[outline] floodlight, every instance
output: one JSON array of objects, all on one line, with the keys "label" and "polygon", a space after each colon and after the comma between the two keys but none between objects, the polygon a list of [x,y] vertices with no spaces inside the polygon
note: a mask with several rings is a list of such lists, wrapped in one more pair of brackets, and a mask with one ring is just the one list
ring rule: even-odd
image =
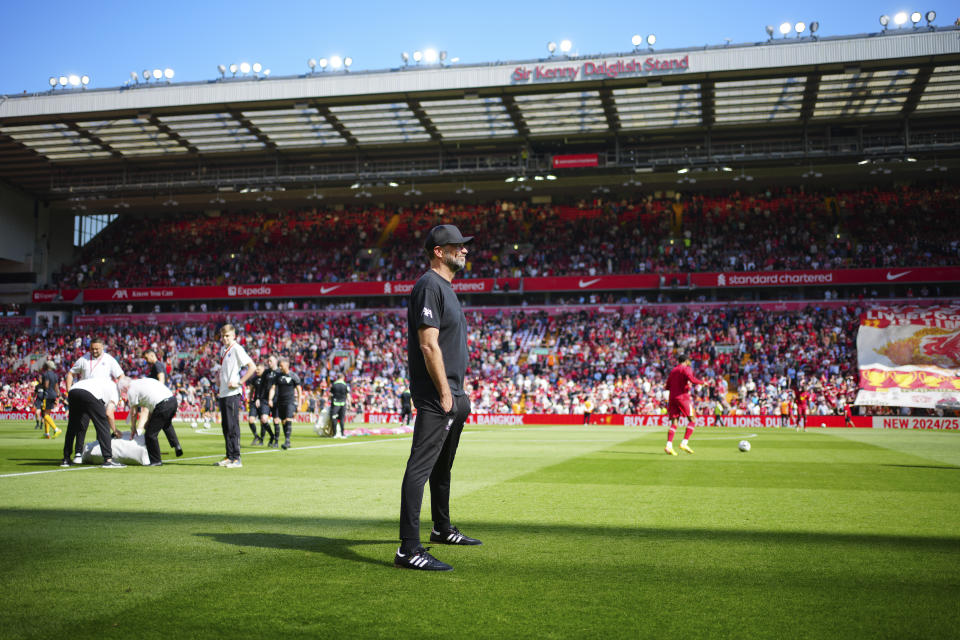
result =
[{"label": "floodlight", "polygon": [[859,166],[862,166],[870,163],[870,160],[868,159],[864,159],[862,160],[857,162],[858,167]]},{"label": "floodlight", "polygon": [[134,71],[130,71],[131,81],[133,81],[137,83],[139,82],[139,75]]},{"label": "floodlight", "polygon": [[220,63],[217,67],[218,70],[222,77],[223,76],[224,76],[227,70],[225,65],[221,64]]},{"label": "floodlight", "polygon": [[448,52],[444,50],[443,50],[439,52],[439,59],[442,64],[448,57]]},{"label": "floodlight", "polygon": [[766,25],[765,29],[768,36],[772,39],[774,35],[774,27],[771,25]]},{"label": "floodlight", "polygon": [[931,10],[926,13],[925,18],[927,23],[929,24],[931,23],[935,20],[936,16],[936,12]]},{"label": "floodlight", "polygon": [[510,176],[503,180],[507,183],[511,183],[517,180],[515,176]]},{"label": "floodlight", "polygon": [[638,34],[636,34],[632,36],[631,41],[634,47],[638,47],[642,44],[643,40],[641,36]]},{"label": "floodlight", "polygon": [[654,34],[650,34],[649,36],[648,34],[646,41],[649,46],[653,46],[656,42],[656,37]]},{"label": "floodlight", "polygon": [[389,181],[388,184],[388,186],[394,188],[399,187],[399,183],[398,183],[394,181]]},{"label": "floodlight", "polygon": [[269,69],[264,69],[263,72],[262,72],[265,77],[267,77],[271,74],[271,70],[268,68]]},{"label": "floodlight", "polygon": [[547,48],[550,54],[554,54],[555,53],[557,49],[557,45],[555,42],[551,41],[547,43]]},{"label": "floodlight", "polygon": [[401,54],[401,58],[405,65],[409,63],[410,56],[408,52],[404,51]]},{"label": "floodlight", "polygon": [[879,17],[879,21],[882,26],[883,26],[885,30],[888,26],[890,22],[890,17],[886,14],[884,14]]},{"label": "floodlight", "polygon": [[90,79],[88,75],[84,75],[80,77],[80,81],[83,86],[89,85]]},{"label": "floodlight", "polygon": [[820,26],[818,21],[812,21],[809,26],[811,34],[815,33],[818,31],[819,27]]},{"label": "floodlight", "polygon": [[67,85],[69,80],[66,76],[60,76],[58,80],[60,86],[65,86]]},{"label": "floodlight", "polygon": [[329,63],[328,59],[326,58],[321,58],[318,62],[318,63],[322,70],[325,70]]},{"label": "floodlight", "polygon": [[790,32],[792,27],[789,22],[783,22],[779,27],[779,31],[782,35],[786,36]]},{"label": "floodlight", "polygon": [[163,74],[165,79],[170,80],[174,78],[175,73],[173,69],[171,68],[165,68]]},{"label": "floodlight", "polygon": [[163,77],[163,71],[160,69],[155,69],[152,71],[152,75],[154,79],[159,80]]},{"label": "floodlight", "polygon": [[151,77],[151,73],[150,70],[145,69],[142,73],[142,78],[143,76],[144,80],[149,81]]},{"label": "floodlight", "polygon": [[335,55],[330,57],[330,65],[332,69],[339,69],[343,64],[343,59],[339,55]]},{"label": "floodlight", "polygon": [[421,51],[417,50],[413,52],[413,58],[415,62],[420,63],[423,58],[423,54]]},{"label": "floodlight", "polygon": [[317,62],[315,59],[311,58],[308,61],[308,66],[311,70],[311,71],[315,70],[316,66],[317,66]]},{"label": "floodlight", "polygon": [[56,77],[51,76],[48,81],[51,87],[55,87],[56,86],[58,81]]},{"label": "floodlight", "polygon": [[911,13],[910,17],[911,23],[915,26],[919,23],[922,18],[922,16],[920,12],[915,11]]},{"label": "floodlight", "polygon": [[230,72],[235,76],[239,68],[237,64],[236,63],[232,63],[229,67]]},{"label": "floodlight", "polygon": [[450,59],[450,63],[453,64],[455,64],[459,62],[460,60],[460,58],[458,57],[454,57]]},{"label": "floodlight", "polygon": [[254,73],[260,73],[262,69],[262,67],[261,63],[257,62],[256,62],[252,65],[252,69]]},{"label": "floodlight", "polygon": [[353,61],[352,57],[348,56],[344,58],[343,62],[344,68],[348,68],[352,65]]},{"label": "floodlight", "polygon": [[572,49],[572,43],[569,39],[565,39],[560,42],[560,49],[562,53],[567,53]]},{"label": "floodlight", "polygon": [[906,12],[902,11],[895,14],[893,19],[895,24],[899,27],[906,23],[908,17]]},{"label": "floodlight", "polygon": [[240,69],[241,73],[246,74],[250,72],[251,68],[250,64],[246,62],[242,62],[240,65]]},{"label": "floodlight", "polygon": [[552,181],[557,180],[557,176],[556,176],[552,174],[549,174],[545,176],[548,181]]},{"label": "floodlight", "polygon": [[72,86],[79,86],[80,82],[80,78],[79,76],[75,74],[71,74],[68,78],[69,84]]},{"label": "floodlight", "polygon": [[684,168],[678,169],[677,172],[679,174],[685,174],[689,172],[689,168],[685,167]]},{"label": "floodlight", "polygon": [[533,179],[536,181],[543,181],[544,179],[544,177],[539,175],[535,175]]},{"label": "floodlight", "polygon": [[436,50],[432,48],[424,49],[424,61],[428,64],[432,64],[436,63],[438,58],[438,54]]},{"label": "floodlight", "polygon": [[795,30],[798,35],[803,33],[806,29],[806,26],[804,22],[797,22],[795,25]]}]

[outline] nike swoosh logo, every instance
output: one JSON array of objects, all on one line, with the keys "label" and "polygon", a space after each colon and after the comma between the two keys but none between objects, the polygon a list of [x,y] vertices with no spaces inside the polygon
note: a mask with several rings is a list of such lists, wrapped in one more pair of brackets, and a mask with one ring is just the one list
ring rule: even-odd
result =
[{"label": "nike swoosh logo", "polygon": [[578,283],[579,288],[585,288],[590,286],[600,281],[600,277],[595,279],[586,281],[582,280],[581,279]]},{"label": "nike swoosh logo", "polygon": [[320,291],[321,295],[324,295],[337,289],[341,285],[336,285],[331,287],[327,287],[321,286]]},{"label": "nike swoosh logo", "polygon": [[887,280],[890,281],[898,279],[910,273],[910,271],[906,271],[898,274],[894,274],[890,272],[887,272],[886,277]]}]

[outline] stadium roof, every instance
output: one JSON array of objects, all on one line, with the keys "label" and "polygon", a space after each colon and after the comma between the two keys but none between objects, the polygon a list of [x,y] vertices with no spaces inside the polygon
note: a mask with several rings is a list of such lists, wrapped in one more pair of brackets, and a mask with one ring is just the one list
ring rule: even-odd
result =
[{"label": "stadium roof", "polygon": [[960,31],[956,28],[900,30],[856,37],[779,40],[749,45],[572,57],[472,66],[409,67],[379,72],[319,73],[287,78],[223,78],[205,83],[134,85],[108,90],[70,90],[0,98],[0,179],[38,197],[70,203],[78,198],[123,199],[146,206],[179,197],[206,203],[211,193],[230,198],[271,191],[279,198],[296,199],[319,191],[346,196],[390,188],[390,183],[412,185],[407,192],[438,188],[450,194],[465,181],[504,190],[503,178],[559,176],[551,188],[622,183],[626,174],[641,173],[646,184],[674,185],[678,168],[701,174],[701,180],[726,173],[777,177],[787,168],[829,167],[832,175],[872,171],[919,158],[915,169],[953,165],[960,149]]}]

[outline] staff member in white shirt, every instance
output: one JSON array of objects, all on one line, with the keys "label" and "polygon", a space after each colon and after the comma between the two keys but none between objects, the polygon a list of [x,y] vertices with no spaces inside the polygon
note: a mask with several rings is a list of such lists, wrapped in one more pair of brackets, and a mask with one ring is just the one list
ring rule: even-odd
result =
[{"label": "staff member in white shirt", "polygon": [[226,445],[226,457],[215,465],[228,468],[241,468],[242,464],[240,458],[240,424],[239,415],[242,398],[242,390],[248,380],[256,371],[252,360],[240,344],[236,342],[236,330],[232,324],[224,324],[220,330],[220,338],[223,348],[221,355],[221,364],[219,372],[219,383],[218,402],[221,415],[221,423]]},{"label": "staff member in white shirt", "polygon": [[130,411],[131,439],[139,432],[143,432],[149,459],[149,466],[162,466],[161,454],[158,435],[161,430],[167,433],[173,430],[172,421],[178,409],[178,404],[172,392],[158,380],[151,378],[132,379],[123,376],[117,384],[120,393],[125,394]]},{"label": "staff member in white shirt", "polygon": [[[68,397],[75,380],[83,380],[98,377],[113,381],[119,380],[124,374],[122,368],[113,356],[105,352],[103,338],[95,337],[91,340],[89,352],[77,360],[66,375],[65,382]],[[85,437],[89,425],[90,417],[85,417],[82,422],[76,435],[75,454],[73,461],[76,465],[81,463]],[[107,410],[112,424],[114,418],[114,407],[108,406]]]},{"label": "staff member in white shirt", "polygon": [[73,440],[78,435],[82,422],[92,419],[103,459],[102,468],[122,468],[127,466],[113,461],[111,441],[111,432],[120,438],[114,422],[113,411],[119,400],[117,386],[111,379],[100,377],[92,377],[80,381],[73,385],[68,395],[69,407],[67,432],[64,444],[62,467],[71,466],[70,456],[73,451]]}]

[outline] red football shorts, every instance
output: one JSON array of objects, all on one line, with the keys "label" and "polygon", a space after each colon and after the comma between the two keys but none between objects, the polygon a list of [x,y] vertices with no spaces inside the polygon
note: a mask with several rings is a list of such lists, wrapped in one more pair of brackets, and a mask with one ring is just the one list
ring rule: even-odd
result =
[{"label": "red football shorts", "polygon": [[691,398],[688,396],[680,396],[682,397],[670,398],[669,400],[667,413],[669,418],[677,418],[681,416],[692,417],[695,415]]}]

